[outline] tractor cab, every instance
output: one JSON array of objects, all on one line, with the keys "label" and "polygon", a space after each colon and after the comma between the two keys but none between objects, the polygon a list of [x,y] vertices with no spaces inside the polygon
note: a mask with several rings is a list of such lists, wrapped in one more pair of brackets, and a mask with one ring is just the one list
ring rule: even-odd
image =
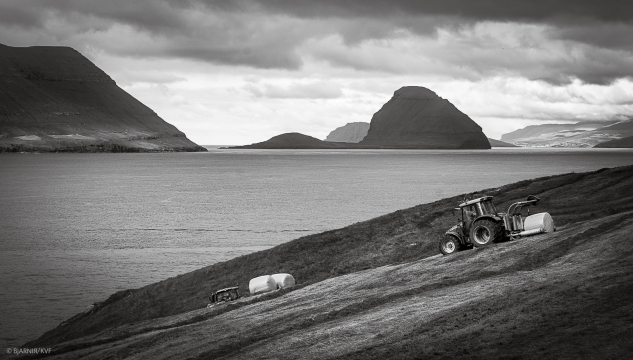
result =
[{"label": "tractor cab", "polygon": [[468,201],[466,201],[458,206],[463,210],[474,212],[477,216],[490,215],[497,215],[497,210],[492,200],[494,198],[491,196],[486,196]]},{"label": "tractor cab", "polygon": [[468,233],[473,222],[477,219],[483,216],[497,216],[498,214],[497,210],[492,200],[494,198],[491,196],[486,196],[468,201],[467,201],[459,205],[461,212],[462,222],[464,230]]}]

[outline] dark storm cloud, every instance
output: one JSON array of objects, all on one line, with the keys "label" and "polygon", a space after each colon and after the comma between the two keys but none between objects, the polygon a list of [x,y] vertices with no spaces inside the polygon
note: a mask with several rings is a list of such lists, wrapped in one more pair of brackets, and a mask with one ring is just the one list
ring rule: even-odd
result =
[{"label": "dark storm cloud", "polygon": [[[405,1],[383,0],[184,0],[114,0],[102,1],[68,0],[45,1],[27,0],[6,0],[0,6],[1,13],[8,19],[7,14],[19,12],[13,21],[29,26],[40,24],[41,16],[33,15],[46,10],[56,10],[62,13],[73,12],[107,18],[143,28],[155,30],[167,28],[177,29],[191,27],[190,20],[182,11],[234,13],[258,13],[289,16],[303,18],[385,19],[390,17],[394,22],[401,18],[404,26],[415,27],[411,21],[411,17],[442,17],[447,21],[454,19],[467,22],[488,21],[505,21],[534,23],[557,24],[563,27],[583,21],[632,23],[633,19],[633,6],[629,0],[607,0],[603,1],[585,0],[561,0],[539,1],[513,0],[413,0]],[[421,31],[430,32],[430,27],[420,26]]]},{"label": "dark storm cloud", "polygon": [[632,23],[617,22],[607,23],[593,21],[582,24],[568,24],[564,27],[560,27],[555,29],[552,34],[552,38],[566,39],[584,43],[598,47],[618,50],[633,51],[633,25]]},{"label": "dark storm cloud", "polygon": [[[256,9],[265,12],[285,14],[302,17],[364,17],[381,18],[387,16],[413,15],[458,17],[478,21],[488,20],[497,21],[537,22],[550,21],[566,21],[563,19],[578,18],[593,19],[608,22],[618,21],[627,22],[633,20],[633,8],[629,0],[608,0],[604,1],[584,0],[561,0],[539,1],[513,0],[413,0],[404,1],[384,0],[267,0],[239,0],[227,1],[200,0],[186,2],[190,4],[200,3],[218,9],[239,11]],[[182,3],[182,1],[171,0],[170,3]]]},{"label": "dark storm cloud", "polygon": [[[43,33],[54,33],[48,30],[52,23],[64,22],[75,28],[53,36],[61,42],[77,33],[104,33],[116,26],[127,26],[142,35],[138,39],[101,39],[103,48],[121,55],[189,58],[218,64],[241,65],[263,68],[299,69],[304,62],[297,50],[308,41],[334,35],[340,36],[346,47],[352,48],[368,40],[397,38],[404,32],[427,38],[436,38],[440,29],[457,33],[486,21],[541,25],[547,27],[547,40],[559,40],[588,45],[583,54],[568,62],[564,59],[550,67],[525,61],[505,62],[496,59],[499,49],[489,48],[489,53],[478,63],[473,63],[469,52],[456,54],[465,67],[484,77],[506,69],[533,79],[542,79],[556,84],[574,77],[593,83],[605,83],[631,74],[630,61],[633,50],[633,7],[629,0],[591,1],[552,0],[548,1],[502,0],[436,0],[414,1],[372,0],[149,0],[64,0],[48,1],[26,0],[0,0],[0,25],[39,30]],[[347,55],[338,54],[339,58],[346,59],[346,67],[363,70],[372,69]],[[389,64],[385,69],[398,68],[399,64]],[[474,41],[470,48],[475,52],[478,46]],[[323,59],[336,65],[332,58]],[[94,46],[86,40],[85,47]],[[397,55],[391,61],[399,61]]]},{"label": "dark storm cloud", "polygon": [[42,17],[36,12],[26,9],[20,7],[15,4],[10,3],[4,4],[0,3],[0,24],[5,24],[27,26],[39,26],[42,21]]},{"label": "dark storm cloud", "polygon": [[14,19],[13,24],[25,27],[39,27],[44,26],[46,15],[53,15],[63,18],[77,14],[110,20],[152,30],[158,30],[167,28],[176,29],[182,28],[186,24],[186,19],[166,1],[137,0],[133,1],[118,0],[98,1],[64,0],[47,1],[27,0],[3,0],[0,4],[0,14],[8,13],[17,9],[24,13],[28,12],[29,16],[22,16]]}]

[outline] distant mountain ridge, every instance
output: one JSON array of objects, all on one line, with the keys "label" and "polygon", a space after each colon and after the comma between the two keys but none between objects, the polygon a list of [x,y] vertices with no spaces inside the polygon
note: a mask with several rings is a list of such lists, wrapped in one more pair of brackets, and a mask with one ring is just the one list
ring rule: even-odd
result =
[{"label": "distant mountain ridge", "polygon": [[633,148],[633,136],[623,138],[600,143],[594,146],[594,148]]},{"label": "distant mountain ridge", "polygon": [[[324,142],[320,143],[300,137],[298,133],[289,133],[276,136],[266,141],[232,148],[313,148],[416,149],[490,149],[491,145],[478,124],[456,108],[447,100],[441,98],[432,91],[422,87],[409,86],[401,88],[395,92],[393,97],[377,112],[373,116],[366,135],[357,144],[352,141],[361,137],[365,126],[362,122],[349,124],[332,132]],[[335,138],[338,142],[333,142]]]},{"label": "distant mountain ridge", "polygon": [[38,46],[19,48],[0,44],[0,151],[60,151],[81,152],[124,151],[206,151],[206,149],[190,141],[184,133],[162,119],[152,110],[118,87],[113,79],[74,49],[67,47]]},{"label": "distant mountain ridge", "polygon": [[503,135],[500,140],[521,146],[534,147],[593,147],[601,143],[626,137],[633,136],[633,120],[618,121],[592,122],[581,122],[570,124],[553,124],[533,125]]},{"label": "distant mountain ridge", "polygon": [[355,122],[351,123],[348,123],[345,125],[334,130],[326,137],[325,141],[334,142],[359,143],[366,136],[370,126],[370,124],[365,122]]},{"label": "distant mountain ridge", "polygon": [[313,137],[299,133],[285,133],[272,137],[271,139],[261,142],[243,146],[230,147],[228,148],[277,149],[338,149],[353,148],[353,144],[333,142],[323,141]]}]

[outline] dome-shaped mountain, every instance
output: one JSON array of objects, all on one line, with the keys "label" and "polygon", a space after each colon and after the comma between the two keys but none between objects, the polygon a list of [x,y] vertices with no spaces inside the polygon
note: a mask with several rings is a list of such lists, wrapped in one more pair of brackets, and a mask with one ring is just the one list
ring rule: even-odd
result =
[{"label": "dome-shaped mountain", "polygon": [[250,145],[231,147],[232,148],[243,148],[266,149],[330,149],[347,148],[345,143],[326,142],[310,136],[294,132],[296,133],[286,133],[272,137],[268,140]]},{"label": "dome-shaped mountain", "polygon": [[459,110],[447,100],[440,97],[430,90],[424,87],[408,86],[397,90],[392,98],[377,112],[373,115],[367,135],[359,144],[404,148],[456,148],[489,149],[490,145],[480,126]]}]

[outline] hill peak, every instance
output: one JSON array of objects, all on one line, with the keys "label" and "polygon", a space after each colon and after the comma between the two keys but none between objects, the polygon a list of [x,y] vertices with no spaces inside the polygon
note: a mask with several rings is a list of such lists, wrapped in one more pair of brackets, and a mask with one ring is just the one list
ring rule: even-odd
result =
[{"label": "hill peak", "polygon": [[435,99],[440,98],[436,93],[429,89],[424,87],[416,86],[404,86],[394,92],[394,98],[409,99]]},{"label": "hill peak", "polygon": [[480,126],[446,99],[441,98],[434,92],[426,88],[417,86],[405,86],[394,92],[394,96],[377,112],[373,115],[367,135],[359,144],[364,145],[373,145],[390,146],[406,148],[448,148],[477,149],[490,149],[490,145]]}]

